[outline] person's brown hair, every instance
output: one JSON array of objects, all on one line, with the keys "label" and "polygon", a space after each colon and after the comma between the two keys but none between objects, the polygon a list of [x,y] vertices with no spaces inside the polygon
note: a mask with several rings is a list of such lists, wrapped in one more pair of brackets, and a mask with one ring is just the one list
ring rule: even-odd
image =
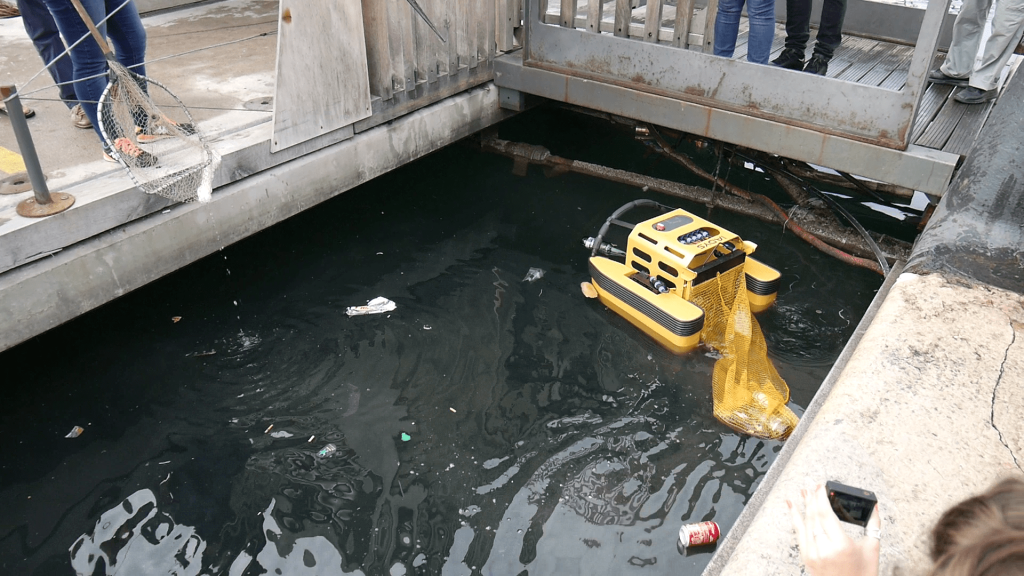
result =
[{"label": "person's brown hair", "polygon": [[970,498],[947,510],[938,521],[932,532],[931,556],[934,562],[930,576],[1024,576],[1024,481],[1017,478],[1009,478],[998,483],[981,495]]}]

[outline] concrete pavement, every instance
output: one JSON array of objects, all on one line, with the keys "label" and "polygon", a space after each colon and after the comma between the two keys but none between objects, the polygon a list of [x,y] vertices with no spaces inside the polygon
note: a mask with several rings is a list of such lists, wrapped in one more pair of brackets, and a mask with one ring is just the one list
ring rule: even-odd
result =
[{"label": "concrete pavement", "polygon": [[[1024,274],[1020,263],[1024,248],[1024,166],[1019,128],[1024,117],[1024,77],[1014,76],[968,158],[915,247],[905,272],[889,280],[855,338],[836,364],[801,422],[704,575],[798,575],[803,569],[785,500],[798,500],[800,489],[833,480],[873,491],[878,496],[883,520],[879,574],[917,574],[928,570],[929,533],[937,518],[950,506],[980,492],[1007,475],[1024,476]],[[844,525],[853,538],[865,537],[859,527]]]}]

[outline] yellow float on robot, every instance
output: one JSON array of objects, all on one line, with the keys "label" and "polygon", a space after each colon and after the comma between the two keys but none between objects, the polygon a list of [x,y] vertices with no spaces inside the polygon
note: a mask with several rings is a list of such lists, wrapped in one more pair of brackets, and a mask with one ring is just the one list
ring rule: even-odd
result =
[{"label": "yellow float on robot", "polygon": [[[760,312],[775,302],[781,275],[778,271],[750,257],[757,246],[735,234],[682,209],[677,209],[634,225],[617,220],[621,215],[634,208],[645,206],[669,209],[650,200],[639,200],[620,207],[605,224],[597,238],[589,238],[583,242],[593,250],[588,267],[600,301],[671,351],[680,354],[692,350],[701,342],[701,334],[706,324],[705,311],[697,304],[703,283],[729,281],[729,273],[739,268],[743,270],[746,296],[751,312]],[[621,251],[602,241],[610,225],[631,227],[626,251]]]}]

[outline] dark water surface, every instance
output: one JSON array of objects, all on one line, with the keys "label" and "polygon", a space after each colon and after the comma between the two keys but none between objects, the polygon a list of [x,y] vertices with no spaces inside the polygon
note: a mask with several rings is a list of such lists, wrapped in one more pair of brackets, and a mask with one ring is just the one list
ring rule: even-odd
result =
[{"label": "dark water surface", "polygon": [[[572,174],[547,179],[536,167],[524,179],[510,174],[510,160],[456,145],[336,198],[0,356],[4,398],[0,410],[0,574],[532,574],[700,574],[714,549],[680,553],[675,542],[680,524],[713,519],[728,531],[782,446],[737,434],[712,418],[711,375],[714,359],[706,350],[675,358],[579,291],[588,269],[580,239],[593,234],[612,210],[632,198],[651,197],[707,215],[707,208]],[[784,273],[778,304],[759,316],[773,360],[792,390],[792,407],[801,414],[869,303],[882,278],[831,260],[775,226],[717,211],[709,218],[759,244],[758,257]],[[600,121],[540,110],[502,127],[501,136],[546,144],[556,153],[685,180],[685,176]],[[377,296],[391,298],[399,307],[391,314],[348,318],[344,309]],[[532,266],[546,271],[538,281],[522,280]],[[63,437],[76,424],[86,430],[76,440]],[[338,450],[327,459],[316,456],[329,442]]]}]

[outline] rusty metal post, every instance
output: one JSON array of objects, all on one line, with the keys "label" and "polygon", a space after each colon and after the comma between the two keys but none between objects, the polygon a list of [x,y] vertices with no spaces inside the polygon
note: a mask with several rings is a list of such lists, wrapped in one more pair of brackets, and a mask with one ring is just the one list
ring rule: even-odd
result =
[{"label": "rusty metal post", "polygon": [[73,195],[63,193],[53,196],[49,193],[27,122],[15,85],[0,86],[0,96],[6,103],[7,110],[34,193],[34,198],[23,200],[17,207],[17,214],[26,217],[43,217],[62,212],[75,203]]}]

